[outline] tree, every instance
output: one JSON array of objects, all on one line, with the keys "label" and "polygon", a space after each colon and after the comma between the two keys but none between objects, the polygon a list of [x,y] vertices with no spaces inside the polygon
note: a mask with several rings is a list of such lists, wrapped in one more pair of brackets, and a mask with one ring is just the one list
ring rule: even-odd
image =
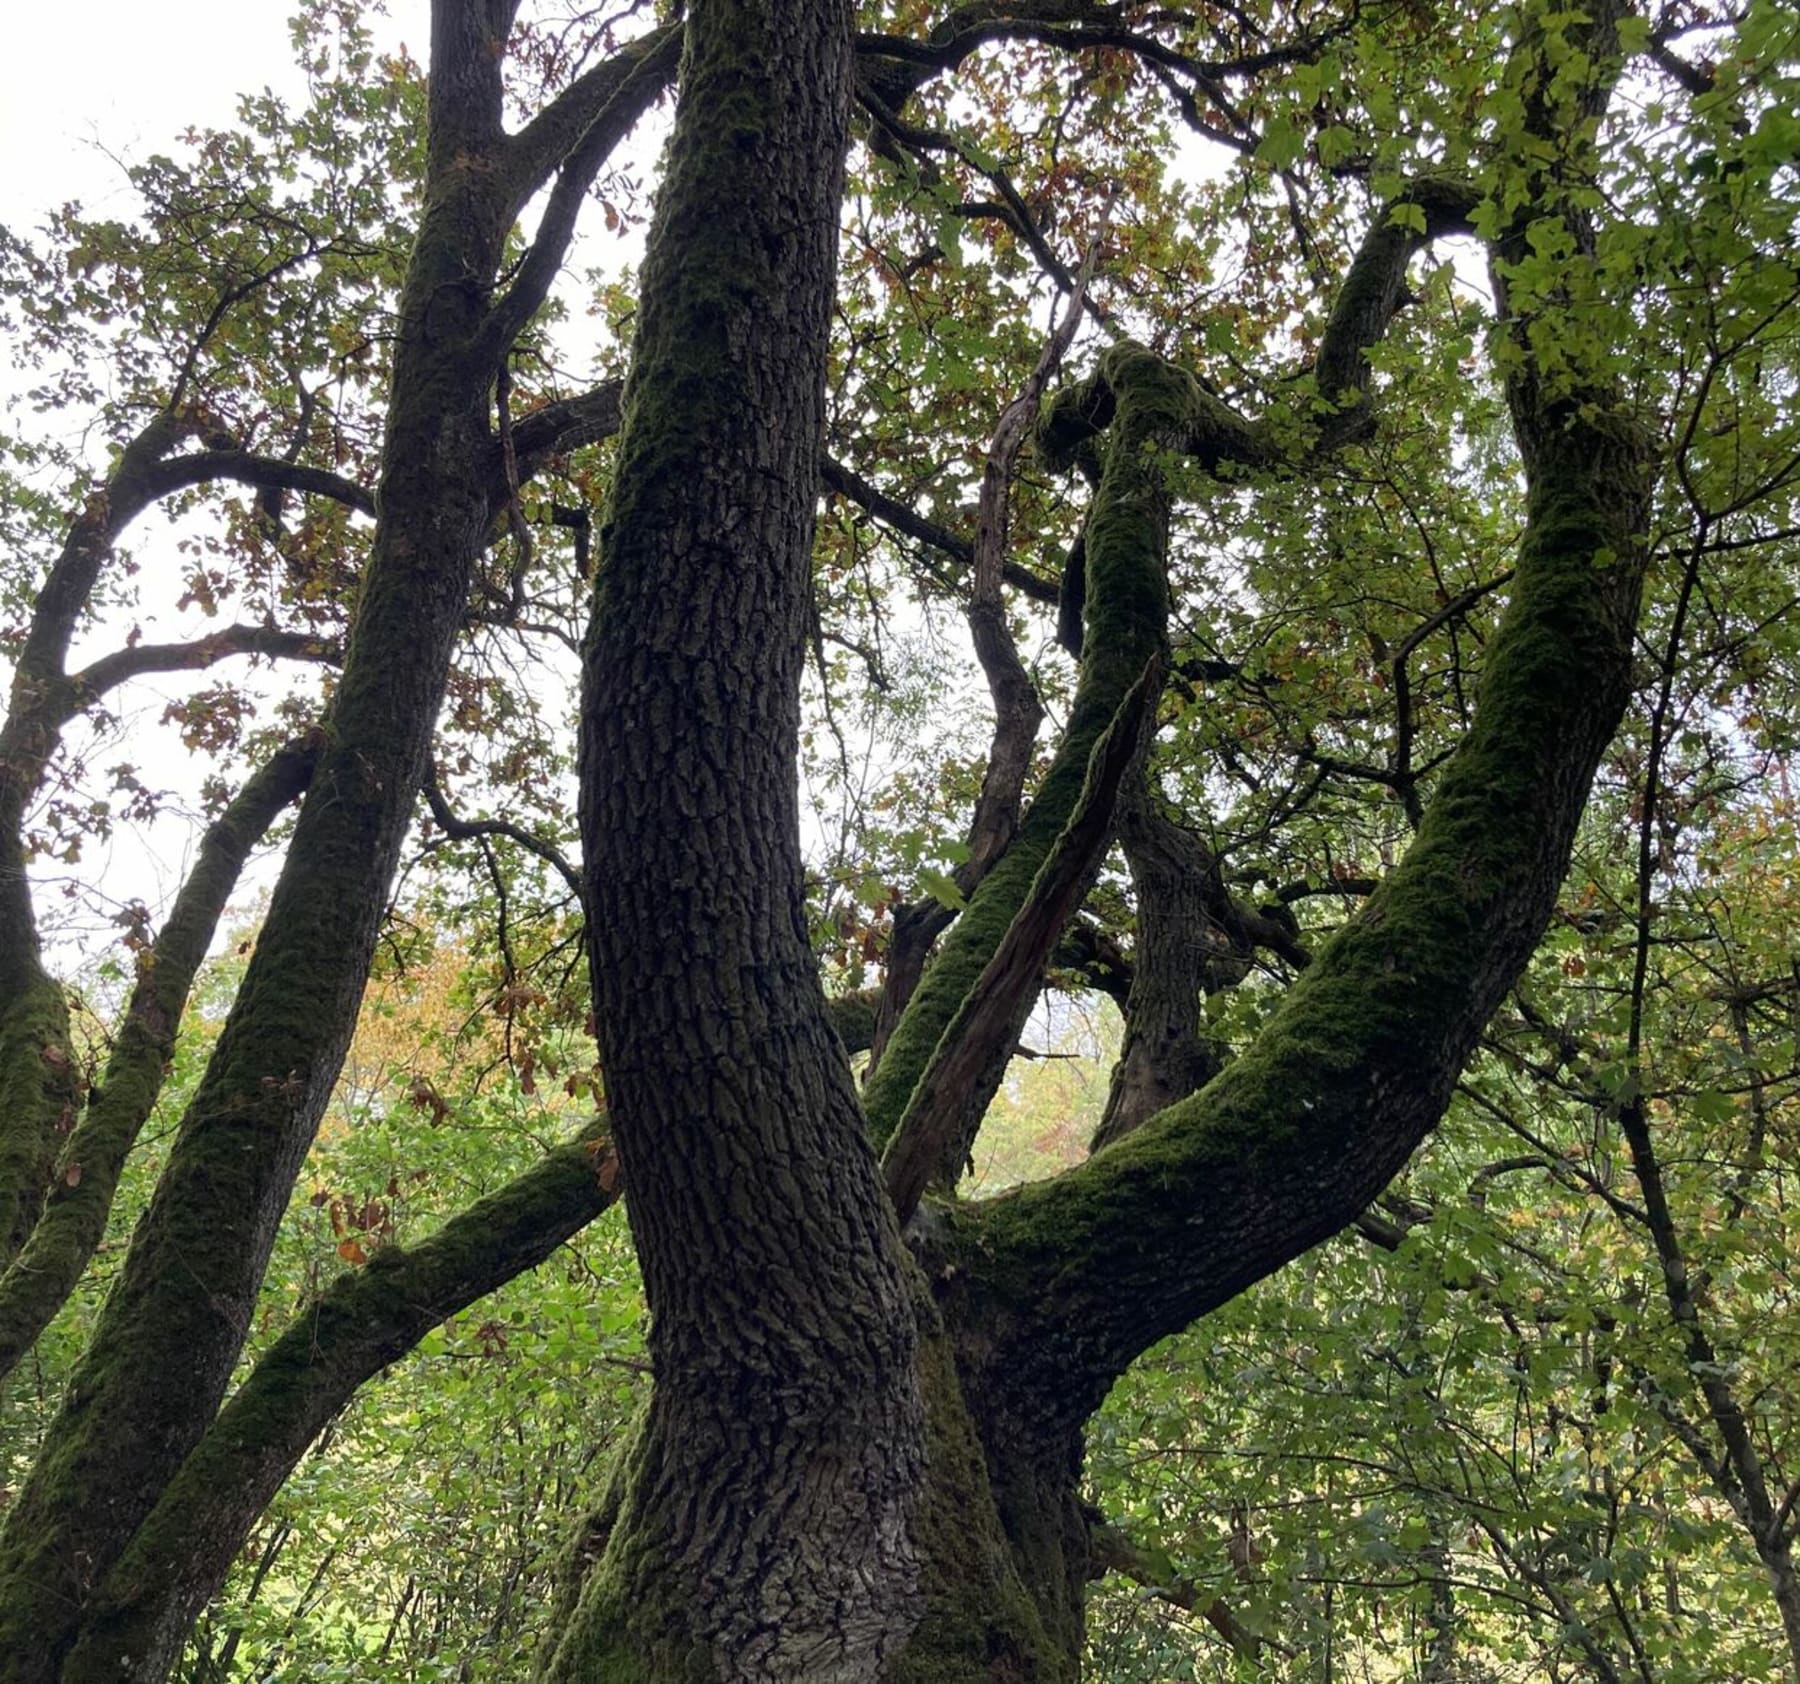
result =
[{"label": "tree", "polygon": [[[0,1326],[15,1361],[80,1276],[157,1086],[183,999],[246,847],[301,799],[262,932],[103,1312],[0,1535],[0,1678],[161,1678],[264,1504],[344,1398],[450,1312],[535,1264],[623,1187],[652,1317],[650,1404],[568,1556],[544,1678],[1072,1678],[1079,1664],[1085,1582],[1104,1553],[1079,1493],[1085,1423],[1136,1358],[1363,1215],[1427,1135],[1552,919],[1593,777],[1628,705],[1644,577],[1667,532],[1760,547],[1782,526],[1793,467],[1783,432],[1745,433],[1792,391],[1783,104],[1757,82],[1789,49],[1776,16],[1643,20],[1615,6],[1468,19],[1278,8],[1210,15],[1054,0],[855,21],[840,0],[704,0],[637,34],[519,22],[513,0],[436,0],[425,84],[351,43],[303,120],[145,174],[156,233],[70,221],[72,283],[20,248],[13,294],[39,357],[113,354],[140,416],[68,519],[20,640],[0,757],[0,1078],[6,1085]],[[525,847],[583,912],[607,1111],[574,1141],[419,1244],[385,1249],[341,1278],[231,1387],[277,1228],[344,1057],[419,791],[442,838]],[[845,534],[814,531],[821,486],[968,569],[967,624],[993,697],[994,731],[965,844],[894,917],[860,1094],[820,983],[794,784],[806,655],[820,657]],[[70,723],[122,678],[249,653],[336,661],[326,706],[224,806],[182,898],[145,950],[99,1085],[85,1089],[63,989],[42,963],[27,879],[28,819]],[[470,626],[525,632],[588,595],[584,576],[547,586],[532,519],[587,520],[527,489],[539,475],[592,491],[573,450],[616,433],[581,659],[579,861],[514,819],[462,819],[430,764],[439,709],[493,737],[495,692],[456,653]],[[1131,866],[1141,939],[1116,1096],[1087,1163],[997,1199],[958,1202],[953,1188],[1050,964],[1103,968],[1106,932],[1080,922],[1116,828]],[[125,526],[158,500],[219,483],[256,488],[234,540],[283,558],[263,623],[67,666]],[[1321,514],[1340,470],[1392,490],[1428,562],[1388,541],[1411,629],[1374,634],[1352,698],[1344,624],[1237,659],[1187,619],[1186,550],[1207,547],[1251,589],[1315,536],[1359,566],[1380,520]],[[675,122],[632,320],[629,379],[562,390],[542,337],[581,211],[619,143],[678,74]],[[1361,907],[1336,927],[1300,928],[1291,893],[1256,907],[1194,817],[1214,796],[1201,750],[1248,783],[1241,830],[1316,822],[1345,781],[1389,792],[1388,818],[1344,820],[1398,857],[1329,878]],[[1243,265],[1244,300],[1204,329],[1230,386],[1194,372],[1172,307],[1195,265],[1135,151],[1167,110],[1243,160],[1212,200],[1245,216],[1203,259]],[[1014,484],[1026,431],[1040,466],[1088,487],[1059,588],[1078,663],[1045,764],[1034,766],[1042,710],[1001,587],[1047,592],[1018,556],[1027,534],[1074,534],[1050,482]],[[1446,272],[1414,297],[1408,269],[1453,235],[1485,245],[1493,295],[1487,395],[1444,424],[1476,349]],[[1228,1002],[1260,952],[1291,969],[1239,1046],[1201,1037],[1195,995]],[[882,333],[868,297],[938,298],[926,394],[902,412],[907,325]],[[1014,328],[1029,258],[1069,300],[1047,348]],[[339,520],[284,531],[291,496],[332,500],[372,521],[359,568]],[[1424,683],[1408,662],[1443,630],[1480,641],[1478,701],[1461,655]],[[1086,373],[1039,402],[1086,311],[1110,336]],[[1450,591],[1431,543],[1462,519],[1484,572]],[[1285,790],[1257,777],[1242,746],[1272,724],[1299,776]],[[978,415],[984,479],[971,537],[951,510]],[[991,231],[993,264],[956,283],[960,223]],[[389,356],[376,373],[367,318],[396,280]],[[187,729],[228,733],[233,704],[219,694],[186,708]],[[820,453],[828,430],[865,434],[864,470]],[[1658,205],[1670,147],[1710,144]],[[1088,255],[1079,276],[1051,243],[1050,207]],[[1762,1526],[1779,1582],[1793,1503]],[[129,307],[143,346],[104,343],[108,312]],[[1626,82],[1654,87],[1656,118],[1620,115]],[[377,486],[342,471],[379,434]],[[972,116],[952,110],[940,79],[961,70]],[[861,250],[837,276],[846,202]],[[934,234],[904,266],[892,230]]]}]

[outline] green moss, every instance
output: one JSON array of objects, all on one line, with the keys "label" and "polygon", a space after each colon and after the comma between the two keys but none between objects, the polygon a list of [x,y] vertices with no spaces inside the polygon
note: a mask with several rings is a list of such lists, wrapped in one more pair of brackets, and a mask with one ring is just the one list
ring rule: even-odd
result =
[{"label": "green moss", "polygon": [[987,875],[946,937],[901,1018],[863,1095],[872,1134],[878,1148],[889,1141],[941,1039],[1028,895],[1032,883],[1079,800],[1095,745],[1152,657],[1162,649],[1169,607],[1164,561],[1170,512],[1163,473],[1169,453],[1188,437],[1204,396],[1188,374],[1140,347],[1124,343],[1103,353],[1094,376],[1052,400],[1039,427],[1039,448],[1048,456],[1069,455],[1102,424],[1111,427],[1086,532],[1086,624],[1077,687],[1064,734],[1009,850]]},{"label": "green moss", "polygon": [[878,990],[869,989],[827,999],[827,1012],[833,1026],[848,1053],[852,1054],[867,1051],[873,1041]]},{"label": "green moss", "polygon": [[536,1684],[714,1684],[719,1674],[710,1646],[694,1635],[674,1586],[682,1576],[661,1563],[632,1530],[629,1517],[639,1510],[638,1490],[645,1477],[649,1434],[647,1417],[641,1419],[616,1453],[601,1498],[578,1529],[560,1565],[552,1630],[562,1627],[562,1636],[548,1647],[536,1675]]},{"label": "green moss", "polygon": [[1055,1378],[1053,1409],[1079,1421],[1130,1359],[1341,1225],[1388,1180],[1439,1115],[1465,1055],[1540,934],[1557,892],[1590,776],[1628,696],[1630,639],[1644,560],[1637,528],[1647,504],[1650,451],[1629,432],[1565,426],[1536,463],[1512,606],[1490,647],[1474,726],[1444,772],[1413,846],[1359,915],[1320,950],[1255,1044],[1199,1093],[1169,1108],[1074,1172],[954,1215],[967,1303],[955,1312],[977,1321],[1031,1305],[1032,1344],[1012,1357],[1026,1389]]},{"label": "green moss", "polygon": [[1018,1570],[1013,1543],[1002,1524],[977,1431],[965,1405],[949,1342],[929,1304],[920,1306],[928,1327],[921,1343],[921,1377],[928,1410],[927,1485],[916,1526],[926,1597],[925,1617],[891,1673],[895,1684],[1059,1684],[1076,1679],[1078,1663],[1075,1647],[1054,1640]]},{"label": "green moss", "polygon": [[56,1145],[74,1123],[80,1103],[80,1079],[70,1042],[66,1000],[60,986],[38,969],[32,981],[20,991],[0,1021],[0,1261],[10,1260],[19,1251],[36,1224],[43,1195],[50,1180]]}]

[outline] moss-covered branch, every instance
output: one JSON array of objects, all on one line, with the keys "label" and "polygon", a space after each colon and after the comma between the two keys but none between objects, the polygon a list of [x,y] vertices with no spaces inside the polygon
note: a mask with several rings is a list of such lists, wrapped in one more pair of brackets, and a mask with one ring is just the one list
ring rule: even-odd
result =
[{"label": "moss-covered branch", "polygon": [[1414,846],[1357,917],[1316,956],[1254,1047],[1210,1083],[1077,1171],[959,1215],[967,1310],[1011,1325],[991,1346],[990,1382],[1026,1404],[1083,1418],[1132,1358],[1351,1221],[1397,1171],[1437,1119],[1480,1030],[1533,949],[1553,906],[1594,768],[1625,704],[1650,476],[1649,450],[1627,423],[1569,418],[1534,474],[1513,602],[1491,650],[1475,723],[1441,780]]},{"label": "moss-covered branch", "polygon": [[410,1350],[432,1327],[541,1261],[615,1201],[619,1185],[617,1161],[598,1121],[516,1181],[479,1201],[418,1245],[379,1250],[366,1266],[342,1275],[257,1362],[188,1459],[95,1597],[81,1642],[64,1665],[58,1684],[164,1677],[200,1608],[217,1592],[256,1520],[319,1432],[362,1384]]},{"label": "moss-covered branch", "polygon": [[[934,1050],[991,956],[1073,808],[1092,746],[1149,652],[1141,610],[1146,589],[1162,594],[1161,537],[1154,539],[1154,567],[1143,569],[1149,532],[1167,528],[1156,455],[1175,450],[1216,474],[1289,465],[1296,452],[1280,425],[1246,419],[1186,374],[1128,344],[1108,352],[1092,377],[1062,391],[1044,410],[1038,430],[1038,449],[1052,463],[1066,467],[1110,430],[1099,484],[1083,543],[1088,619],[1076,698],[1067,732],[1007,854],[993,868],[948,936],[885,1047],[864,1096],[876,1144],[887,1145]],[[1366,425],[1367,352],[1384,335],[1404,297],[1405,267],[1426,241],[1463,227],[1476,195],[1465,182],[1430,177],[1414,184],[1378,217],[1346,276],[1326,329],[1314,377],[1334,409],[1304,448],[1312,452],[1341,445]]]},{"label": "moss-covered branch", "polygon": [[287,745],[254,775],[204,835],[196,860],[158,937],[140,957],[138,976],[102,1080],[65,1142],[53,1168],[42,1210],[22,1251],[0,1275],[0,1379],[10,1372],[65,1301],[102,1236],[122,1166],[160,1091],[188,993],[249,853],[283,809],[301,794],[312,771],[317,744],[309,740]]},{"label": "moss-covered branch", "polygon": [[1063,738],[1007,853],[995,864],[946,938],[896,1027],[863,1097],[872,1132],[880,1146],[891,1138],[939,1042],[995,952],[1080,798],[1093,749],[1146,667],[1162,649],[1168,605],[1164,565],[1169,510],[1163,472],[1165,454],[1192,431],[1194,410],[1206,397],[1190,376],[1138,346],[1123,345],[1105,352],[1092,378],[1056,396],[1039,428],[1039,448],[1060,462],[1064,415],[1103,411],[1113,428],[1087,531],[1087,630],[1077,689]]},{"label": "moss-covered branch", "polygon": [[1154,656],[1094,749],[1081,797],[986,967],[961,1004],[915,1088],[883,1160],[884,1179],[901,1223],[909,1220],[930,1180],[951,1191],[964,1170],[982,1119],[998,1088],[1060,935],[1094,881],[1112,834],[1114,807],[1122,781],[1139,755],[1162,689],[1162,661]]},{"label": "moss-covered branch", "polygon": [[[1641,591],[1657,451],[1600,373],[1561,366],[1548,378],[1534,347],[1563,337],[1580,344],[1580,322],[1556,321],[1566,297],[1535,298],[1536,319],[1508,322],[1508,396],[1529,490],[1511,604],[1490,647],[1473,725],[1444,770],[1411,849],[1355,918],[1315,956],[1253,1047],[1205,1087],[1071,1173],[955,1216],[950,1247],[960,1266],[947,1308],[954,1325],[981,1325],[978,1386],[1024,1417],[1077,1426],[1133,1358],[1355,1219],[1436,1123],[1487,1020],[1528,959],[1552,912],[1593,774],[1628,701],[1633,633]],[[1579,178],[1593,126],[1545,103],[1530,109],[1523,182],[1500,242],[1501,260],[1535,218],[1565,218],[1578,252],[1590,250]],[[1578,19],[1597,68],[1575,95],[1583,119],[1605,106],[1613,13],[1604,6],[1594,20]],[[1528,32],[1512,72],[1529,78],[1542,40]]]},{"label": "moss-covered branch", "polygon": [[58,1141],[79,1114],[81,1082],[70,1039],[67,1002],[61,985],[35,966],[36,977],[16,988],[0,1019],[0,1262],[10,1266],[33,1231],[50,1177]]},{"label": "moss-covered branch", "polygon": [[121,1555],[213,1418],[236,1366],[280,1218],[342,1064],[424,767],[476,561],[491,535],[494,512],[478,472],[490,449],[491,368],[469,356],[507,240],[484,151],[501,136],[503,23],[496,7],[434,7],[427,182],[400,303],[384,442],[378,523],[318,761],[256,951],[169,1155],[167,1166],[35,1465],[8,1510],[0,1540],[0,1676],[9,1684],[47,1684],[79,1632],[84,1601]]}]

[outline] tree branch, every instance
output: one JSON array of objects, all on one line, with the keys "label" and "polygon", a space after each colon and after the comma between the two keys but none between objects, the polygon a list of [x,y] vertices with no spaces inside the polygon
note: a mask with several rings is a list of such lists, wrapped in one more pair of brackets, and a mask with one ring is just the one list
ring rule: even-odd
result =
[{"label": "tree branch", "polygon": [[[1010,846],[988,873],[941,947],[892,1034],[882,1061],[863,1090],[872,1136],[881,1147],[892,1136],[946,1029],[993,957],[1082,795],[1093,749],[1153,657],[1163,652],[1168,602],[1164,563],[1169,509],[1160,460],[1185,429],[1182,377],[1160,358],[1135,346],[1119,345],[1103,353],[1098,376],[1120,418],[1089,519],[1087,636],[1070,717],[1049,767]],[[1045,427],[1040,419],[1037,444],[1043,450]]]},{"label": "tree branch", "polygon": [[[1441,777],[1413,847],[1300,977],[1256,1044],[1199,1093],[1163,1112],[1127,1139],[1057,1179],[954,1213],[949,1251],[958,1268],[945,1313],[959,1326],[966,1309],[993,1318],[971,1363],[1000,1405],[1055,1428],[1080,1422],[1133,1357],[1356,1218],[1439,1118],[1462,1065],[1550,918],[1592,776],[1629,696],[1633,628],[1641,592],[1655,452],[1605,389],[1549,399],[1535,382],[1527,350],[1507,382],[1527,471],[1528,505],[1511,605],[1491,646],[1477,717]],[[1549,174],[1519,217],[1575,213]],[[1032,1292],[1015,1298],[1002,1282],[1032,1281]]]},{"label": "tree branch", "polygon": [[[994,718],[986,767],[967,833],[967,855],[955,872],[956,887],[965,898],[974,892],[1016,832],[1026,775],[1044,712],[1035,684],[1016,651],[1001,592],[1009,544],[1009,498],[1018,455],[1035,420],[1045,388],[1076,335],[1105,224],[1103,217],[1064,311],[1017,396],[1002,411],[985,458],[972,549],[972,583],[966,615],[972,642],[989,688]],[[919,978],[931,946],[947,923],[943,908],[929,900],[896,909],[870,1063],[873,1072]]]},{"label": "tree branch", "polygon": [[[512,428],[514,449],[522,482],[532,477],[548,457],[613,437],[620,427],[623,381],[612,378],[575,397],[554,401],[516,419]],[[496,454],[496,487],[504,485],[504,471]]]},{"label": "tree branch", "polygon": [[1118,1525],[1091,1509],[1086,1512],[1091,1577],[1098,1578],[1113,1572],[1134,1582],[1160,1601],[1203,1618],[1239,1655],[1254,1656],[1260,1644],[1257,1636],[1242,1625],[1223,1598],[1215,1597],[1188,1579],[1168,1576],[1165,1565],[1135,1543]]},{"label": "tree branch", "polygon": [[83,1676],[83,1665],[129,1653],[144,1676],[161,1676],[154,1663],[173,1658],[199,1609],[217,1593],[252,1526],[317,1435],[362,1384],[410,1350],[431,1328],[543,1260],[615,1201],[620,1191],[618,1164],[600,1119],[593,1120],[573,1139],[509,1185],[482,1199],[416,1246],[383,1248],[364,1267],[343,1273],[258,1361],[183,1465],[96,1594],[80,1644],[66,1665],[69,1676]]},{"label": "tree branch", "polygon": [[191,985],[250,852],[284,809],[304,793],[316,760],[317,742],[310,738],[283,746],[246,784],[204,835],[195,862],[159,935],[138,957],[137,978],[102,1079],[58,1156],[45,1204],[25,1248],[0,1277],[0,1379],[12,1370],[73,1290],[103,1233],[122,1166],[160,1092]]},{"label": "tree branch", "polygon": [[630,43],[610,57],[591,66],[505,144],[501,168],[509,194],[510,214],[516,216],[529,199],[583,147],[621,92],[642,71],[655,67],[662,82],[650,98],[672,82],[683,26],[676,21]]},{"label": "tree branch", "polygon": [[229,657],[253,654],[301,661],[331,663],[339,659],[342,651],[335,642],[310,634],[292,632],[269,626],[236,624],[189,642],[170,644],[140,644],[104,655],[68,679],[69,705],[65,718],[121,683],[144,674],[202,669]]},{"label": "tree branch", "polygon": [[567,254],[583,204],[599,168],[671,82],[679,59],[682,31],[672,24],[631,44],[580,79],[568,93],[583,92],[577,107],[592,104],[592,113],[564,153],[548,155],[548,142],[573,126],[574,107],[525,145],[525,141],[564,104],[560,99],[506,148],[501,165],[515,209],[535,191],[554,155],[555,178],[537,230],[511,284],[494,305],[480,332],[481,351],[498,365],[516,337],[543,304]]},{"label": "tree branch", "polygon": [[1153,657],[1094,748],[1082,794],[992,956],[948,1027],[915,1087],[883,1159],[884,1178],[901,1224],[908,1222],[930,1180],[953,1187],[964,1166],[983,1117],[1003,1075],[1059,937],[1093,881],[1112,835],[1115,800],[1128,766],[1139,756],[1152,723],[1165,671],[1161,655]]},{"label": "tree branch", "polygon": [[377,509],[373,492],[338,474],[279,458],[269,457],[234,448],[220,448],[163,458],[145,476],[150,496],[159,497],[200,484],[223,479],[258,487],[326,497],[373,519]]},{"label": "tree branch", "polygon": [[428,772],[423,788],[434,823],[451,840],[472,840],[489,837],[506,839],[548,864],[563,880],[585,912],[586,902],[585,886],[579,871],[557,847],[528,830],[505,821],[492,819],[473,821],[460,819],[449,806],[434,768]]}]

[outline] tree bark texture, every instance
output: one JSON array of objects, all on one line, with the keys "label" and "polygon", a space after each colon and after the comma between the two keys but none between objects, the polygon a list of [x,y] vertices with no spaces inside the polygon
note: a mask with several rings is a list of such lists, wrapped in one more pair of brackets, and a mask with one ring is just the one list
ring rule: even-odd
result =
[{"label": "tree bark texture", "polygon": [[188,993],[249,853],[284,808],[299,796],[312,772],[316,746],[309,742],[284,747],[252,778],[208,831],[161,933],[140,955],[139,973],[103,1077],[59,1152],[46,1196],[22,1250],[0,1277],[0,1384],[61,1308],[102,1237],[124,1161],[154,1106]]},{"label": "tree bark texture", "polygon": [[1106,1104],[1092,1143],[1095,1150],[1129,1133],[1149,1117],[1201,1088],[1221,1068],[1218,1054],[1199,1034],[1199,1007],[1210,972],[1223,961],[1248,962],[1249,946],[1235,942],[1214,913],[1225,896],[1215,857],[1198,835],[1161,812],[1145,779],[1121,794],[1118,832],[1131,872],[1137,902],[1135,972],[1125,1011],[1125,1029]]},{"label": "tree bark texture", "polygon": [[598,1037],[650,1310],[656,1385],[600,1549],[544,1674],[551,1679],[872,1680],[904,1642],[922,1603],[913,1527],[925,1466],[925,1427],[905,1262],[804,933],[796,784],[799,689],[851,69],[851,13],[841,0],[701,0],[689,8],[678,114],[644,269],[639,327],[584,670],[581,741],[583,837]]}]

